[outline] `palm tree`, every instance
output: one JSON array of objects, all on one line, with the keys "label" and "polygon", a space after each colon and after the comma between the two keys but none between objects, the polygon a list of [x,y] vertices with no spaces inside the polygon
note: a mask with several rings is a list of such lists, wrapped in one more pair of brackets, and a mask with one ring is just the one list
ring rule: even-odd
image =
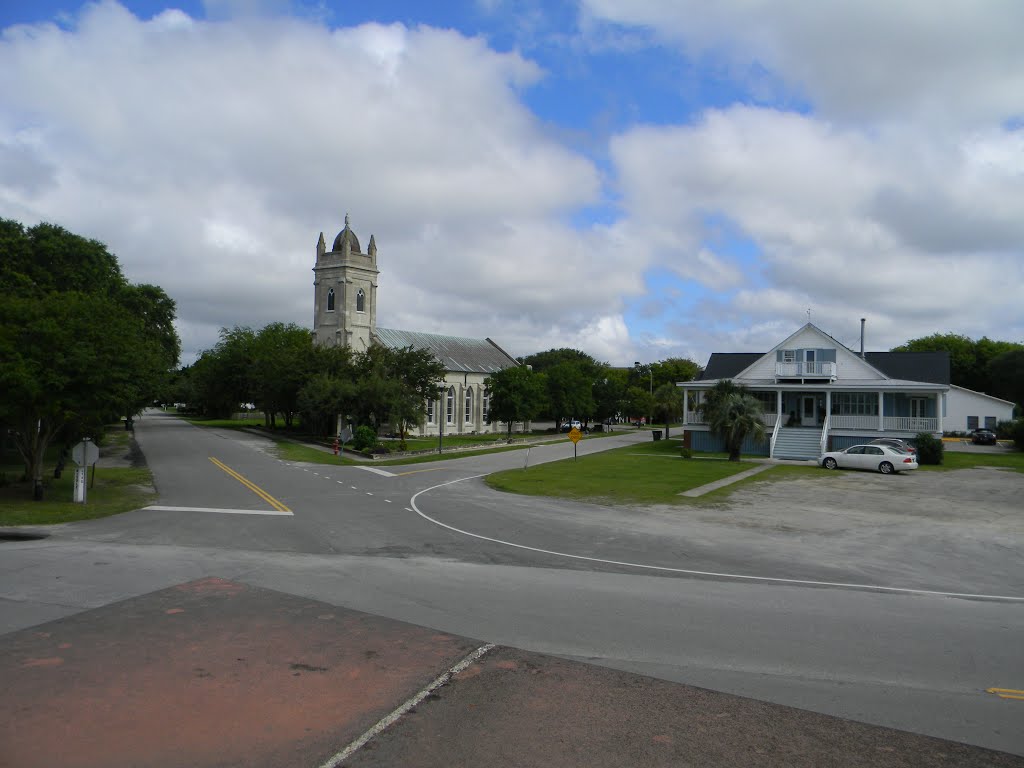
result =
[{"label": "palm tree", "polygon": [[670,423],[682,417],[683,411],[682,393],[674,383],[667,383],[662,385],[654,392],[655,412],[665,420],[665,439],[669,438]]},{"label": "palm tree", "polygon": [[703,410],[711,430],[722,438],[731,461],[739,461],[743,442],[748,435],[758,439],[764,439],[766,431],[762,417],[762,409],[760,401],[749,393],[744,387],[735,385],[731,380],[722,380],[706,393]]}]

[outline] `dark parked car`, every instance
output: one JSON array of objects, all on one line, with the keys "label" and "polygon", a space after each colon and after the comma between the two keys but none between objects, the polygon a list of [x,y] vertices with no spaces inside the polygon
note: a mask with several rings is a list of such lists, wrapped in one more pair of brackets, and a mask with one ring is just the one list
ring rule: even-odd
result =
[{"label": "dark parked car", "polygon": [[972,443],[980,445],[996,445],[997,443],[996,433],[991,430],[982,428],[974,430],[971,434]]},{"label": "dark parked car", "polygon": [[909,443],[901,439],[895,438],[879,438],[871,441],[869,444],[874,445],[885,445],[910,454],[916,454],[916,448]]}]

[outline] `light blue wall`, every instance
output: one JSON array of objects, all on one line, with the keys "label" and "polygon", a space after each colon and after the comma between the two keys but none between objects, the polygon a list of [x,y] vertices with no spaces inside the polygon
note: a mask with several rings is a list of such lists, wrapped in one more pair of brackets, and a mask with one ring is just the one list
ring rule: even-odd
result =
[{"label": "light blue wall", "polygon": [[[692,437],[691,447],[693,451],[708,452],[725,452],[723,440],[717,435],[708,431],[695,431],[691,431]],[[770,437],[766,437],[764,440],[756,441],[749,435],[744,441],[741,451],[743,455],[760,456],[768,456],[770,447]]]}]

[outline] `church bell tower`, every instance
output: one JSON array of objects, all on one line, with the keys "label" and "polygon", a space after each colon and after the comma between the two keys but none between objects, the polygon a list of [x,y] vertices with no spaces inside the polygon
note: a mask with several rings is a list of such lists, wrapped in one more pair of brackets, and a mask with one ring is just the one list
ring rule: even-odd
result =
[{"label": "church bell tower", "polygon": [[326,346],[346,346],[358,353],[369,348],[376,325],[376,298],[378,270],[376,264],[376,243],[371,234],[366,253],[362,253],[358,239],[350,226],[349,217],[346,213],[344,228],[336,237],[330,251],[326,251],[326,243],[322,231],[316,247],[316,259],[314,269],[314,340],[316,344]]}]

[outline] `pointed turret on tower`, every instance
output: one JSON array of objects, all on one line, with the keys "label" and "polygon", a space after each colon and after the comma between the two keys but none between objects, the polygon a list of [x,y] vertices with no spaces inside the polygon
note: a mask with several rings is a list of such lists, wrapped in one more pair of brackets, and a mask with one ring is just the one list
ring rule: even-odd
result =
[{"label": "pointed turret on tower", "polygon": [[346,212],[344,227],[334,240],[332,248],[328,253],[322,233],[317,248],[317,257],[314,269],[314,339],[317,344],[331,346],[346,346],[356,351],[363,351],[369,347],[376,324],[376,294],[378,270],[376,266],[376,242],[371,234],[367,254],[361,251],[359,240],[351,228],[349,216]]}]

